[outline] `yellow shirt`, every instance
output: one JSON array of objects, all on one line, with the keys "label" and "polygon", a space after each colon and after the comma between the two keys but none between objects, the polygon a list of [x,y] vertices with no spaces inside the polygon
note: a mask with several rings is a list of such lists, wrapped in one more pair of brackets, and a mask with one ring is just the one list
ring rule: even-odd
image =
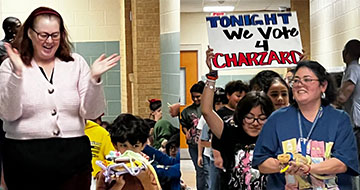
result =
[{"label": "yellow shirt", "polygon": [[96,123],[89,120],[87,120],[87,122],[85,126],[85,133],[88,137],[89,138],[91,143],[92,161],[92,165],[93,169],[92,176],[95,177],[98,172],[102,170],[95,162],[98,160],[105,160],[105,156],[109,154],[110,151],[114,151],[115,150],[111,141],[108,131]]}]

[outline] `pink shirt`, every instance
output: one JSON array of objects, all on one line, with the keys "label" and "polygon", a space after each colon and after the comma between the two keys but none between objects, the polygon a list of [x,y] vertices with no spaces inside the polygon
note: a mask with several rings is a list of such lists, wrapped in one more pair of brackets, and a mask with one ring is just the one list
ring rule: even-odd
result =
[{"label": "pink shirt", "polygon": [[89,119],[93,119],[98,117],[104,112],[105,106],[104,92],[101,83],[97,83],[91,79],[91,75],[89,67],[83,57],[73,52],[74,61],[68,62],[64,62],[57,58],[55,62],[52,85],[44,76],[33,59],[30,67],[24,67],[21,78],[12,72],[12,66],[9,59],[4,60],[0,68],[0,118],[4,120],[4,129],[6,133],[6,138],[23,140],[28,139],[39,139],[43,138],[60,137],[62,138],[84,136],[84,118]]}]

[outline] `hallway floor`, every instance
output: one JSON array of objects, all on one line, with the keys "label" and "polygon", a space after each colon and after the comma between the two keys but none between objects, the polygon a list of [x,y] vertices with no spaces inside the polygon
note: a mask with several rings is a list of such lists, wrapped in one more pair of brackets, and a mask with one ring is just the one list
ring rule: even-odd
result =
[{"label": "hallway floor", "polygon": [[196,182],[195,169],[193,164],[190,158],[190,156],[187,148],[181,148],[180,152],[181,156],[180,164],[181,166],[181,174],[182,172],[181,178],[185,183],[187,186],[189,190],[196,190]]},{"label": "hallway floor", "polygon": [[196,182],[195,169],[191,160],[189,159],[183,159],[180,161],[181,167],[182,176],[181,177],[182,179],[189,188],[189,190],[196,190]]}]

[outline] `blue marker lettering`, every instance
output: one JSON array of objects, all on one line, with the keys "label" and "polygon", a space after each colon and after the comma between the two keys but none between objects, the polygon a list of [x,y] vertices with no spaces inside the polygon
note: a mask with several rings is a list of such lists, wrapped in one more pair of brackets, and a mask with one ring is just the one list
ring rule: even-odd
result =
[{"label": "blue marker lettering", "polygon": [[253,14],[251,17],[251,21],[253,25],[263,25],[264,24],[262,20],[256,20],[254,19],[260,15],[257,14]]},{"label": "blue marker lettering", "polygon": [[289,24],[289,16],[293,16],[292,15],[291,13],[278,13],[277,15],[281,17],[282,17],[283,23],[284,24]]},{"label": "blue marker lettering", "polygon": [[274,26],[275,25],[277,24],[277,20],[276,15],[274,12],[273,15],[272,13],[270,18],[269,15],[270,14],[264,14],[265,24],[268,25],[270,24],[270,20]]}]

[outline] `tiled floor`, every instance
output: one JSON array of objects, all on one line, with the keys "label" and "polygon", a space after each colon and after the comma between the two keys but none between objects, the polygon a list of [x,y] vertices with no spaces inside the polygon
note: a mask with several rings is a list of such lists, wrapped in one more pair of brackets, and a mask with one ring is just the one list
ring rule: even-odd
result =
[{"label": "tiled floor", "polygon": [[193,164],[188,153],[188,150],[186,149],[181,149],[181,160],[180,162],[182,175],[181,177],[187,186],[192,190],[196,190],[196,182],[195,169]]},{"label": "tiled floor", "polygon": [[196,188],[196,182],[195,169],[191,160],[185,159],[187,160],[181,160],[180,162],[181,166],[182,178],[185,183],[191,190],[195,190]]}]

